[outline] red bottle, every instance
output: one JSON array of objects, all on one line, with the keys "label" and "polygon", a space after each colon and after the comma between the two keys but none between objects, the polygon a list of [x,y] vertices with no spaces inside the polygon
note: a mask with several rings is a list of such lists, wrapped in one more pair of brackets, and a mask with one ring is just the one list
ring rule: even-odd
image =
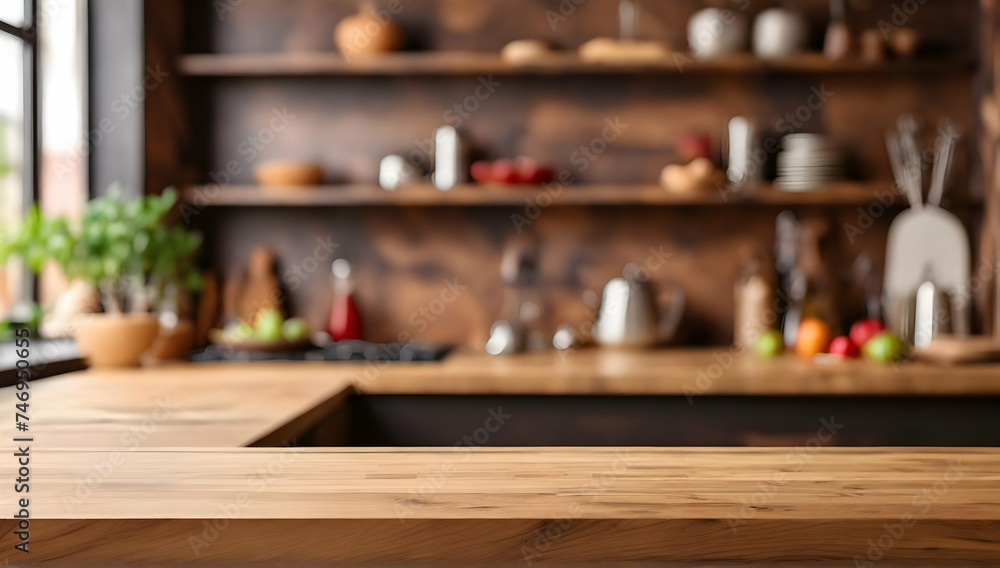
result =
[{"label": "red bottle", "polygon": [[353,283],[351,279],[351,267],[348,261],[339,259],[333,262],[332,268],[334,280],[333,289],[333,299],[327,332],[334,341],[353,340],[362,340],[363,333],[360,315],[353,294]]}]

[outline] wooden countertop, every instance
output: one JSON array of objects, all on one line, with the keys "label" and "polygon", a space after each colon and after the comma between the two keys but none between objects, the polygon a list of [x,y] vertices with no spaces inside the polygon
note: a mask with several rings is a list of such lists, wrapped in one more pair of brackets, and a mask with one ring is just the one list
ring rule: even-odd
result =
[{"label": "wooden countertop", "polygon": [[[263,443],[279,444],[302,433],[339,404],[351,389],[349,380],[328,366],[304,364],[182,364],[148,369],[88,370],[30,382],[30,432],[40,446],[48,448],[122,448],[130,450],[141,447],[237,447]],[[0,427],[8,440],[14,435],[14,420],[7,420]],[[0,398],[14,402],[13,387],[0,389]]]},{"label": "wooden countertop", "polygon": [[949,366],[910,362],[894,366],[884,366],[860,360],[804,361],[791,356],[770,360],[759,360],[749,356],[735,356],[728,348],[624,351],[586,349],[571,353],[546,352],[499,357],[468,353],[457,353],[439,364],[367,366],[347,372],[360,391],[374,393],[441,394],[527,394],[752,395],[796,396],[801,395],[918,395],[957,396],[1000,395],[1000,364]]},{"label": "wooden countertop", "polygon": [[[1000,563],[1000,449],[852,449],[823,447],[812,452],[787,448],[752,449],[580,448],[478,449],[467,453],[448,449],[324,449],[140,450],[130,454],[87,488],[81,485],[109,455],[107,451],[36,451],[32,456],[32,554],[11,553],[12,519],[1,520],[5,552],[17,564],[102,565],[113,563],[307,565],[410,562],[446,564],[640,562],[759,562],[852,561],[877,554],[882,561]],[[9,480],[14,476],[12,460],[2,460],[0,469]],[[14,510],[11,493],[4,492],[4,509]]]},{"label": "wooden countertop", "polygon": [[[372,394],[581,394],[710,396],[717,395],[799,395],[1000,396],[1000,365],[937,366],[923,363],[906,363],[895,368],[854,361],[824,364],[787,357],[769,362],[733,356],[726,350],[678,350],[639,352],[614,352],[594,349],[569,354],[543,353],[501,358],[465,353],[455,354],[440,363],[393,364],[284,362],[266,363],[188,363],[138,370],[89,370],[32,382],[32,432],[47,448],[124,447],[234,447],[254,445],[277,445],[311,428],[355,389]],[[13,433],[13,422],[3,422],[0,431],[9,438]]]},{"label": "wooden countertop", "polygon": [[[357,449],[237,448],[249,445],[279,445],[316,425],[356,390],[371,393],[641,394],[766,395],[1000,395],[1000,374],[995,366],[939,367],[911,363],[892,369],[856,362],[821,365],[788,359],[766,362],[726,357],[725,351],[673,351],[638,353],[584,351],[570,355],[542,354],[497,359],[463,353],[434,364],[221,363],[177,365],[139,370],[90,370],[31,383],[31,555],[13,551],[12,519],[0,520],[6,561],[16,565],[106,565],[110,563],[315,565],[345,563],[536,563],[748,561],[848,561],[880,552],[884,566],[896,561],[1000,562],[1000,449],[820,448],[813,452],[794,449],[554,448],[492,449]],[[0,459],[0,472],[14,480],[16,461]],[[0,501],[12,512],[15,494],[7,491]],[[4,435],[13,436],[13,419],[2,425]],[[889,538],[882,550],[868,547]]]}]

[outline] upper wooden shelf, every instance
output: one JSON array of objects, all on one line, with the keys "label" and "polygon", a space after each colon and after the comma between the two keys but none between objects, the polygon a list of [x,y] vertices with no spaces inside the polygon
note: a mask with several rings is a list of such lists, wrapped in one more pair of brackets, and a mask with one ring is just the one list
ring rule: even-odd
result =
[{"label": "upper wooden shelf", "polygon": [[727,73],[848,73],[881,74],[889,72],[936,72],[969,70],[973,67],[971,58],[940,58],[870,64],[858,59],[833,62],[826,59],[820,54],[810,54],[784,60],[764,61],[748,54],[705,61],[693,61],[683,57],[680,65],[672,58],[658,62],[614,63],[595,63],[583,61],[573,52],[562,52],[530,64],[511,64],[493,52],[441,51],[404,52],[358,58],[348,61],[337,52],[304,52],[225,54],[193,54],[180,57],[179,71],[186,76],[224,77],[283,76],[316,76],[425,75],[458,76],[485,74],[508,75],[638,74]]},{"label": "upper wooden shelf", "polygon": [[[445,192],[425,184],[404,187],[394,191],[386,191],[375,185],[339,185],[303,188],[279,188],[248,185],[220,187],[214,186],[192,186],[185,189],[184,198],[186,202],[201,207],[226,206],[273,206],[294,207],[317,206],[526,206],[529,202],[543,206],[601,205],[612,206],[636,205],[679,206],[771,205],[779,206],[804,205],[866,205],[876,200],[876,191],[892,191],[891,182],[871,183],[840,182],[820,191],[804,192],[788,192],[765,186],[741,192],[732,191],[725,193],[712,189],[689,195],[671,193],[656,185],[599,184],[566,186],[557,192],[550,192],[538,186],[464,185]],[[904,205],[904,200],[899,196],[898,203]]]}]

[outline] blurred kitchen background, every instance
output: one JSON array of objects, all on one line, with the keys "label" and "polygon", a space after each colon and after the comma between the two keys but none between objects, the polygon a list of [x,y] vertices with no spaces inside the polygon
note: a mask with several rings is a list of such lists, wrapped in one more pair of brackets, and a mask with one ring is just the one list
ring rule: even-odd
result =
[{"label": "blurred kitchen background", "polygon": [[[84,203],[116,182],[134,198],[177,186],[181,198],[170,219],[204,237],[197,263],[204,285],[174,311],[193,323],[194,345],[205,345],[213,330],[253,320],[263,306],[303,319],[311,331],[379,343],[416,341],[503,353],[578,345],[593,340],[605,344],[717,346],[752,341],[772,327],[792,346],[802,321],[821,319],[826,336],[846,334],[855,320],[878,318],[909,343],[919,342],[921,317],[936,334],[995,334],[996,144],[1000,126],[994,74],[996,9],[994,1],[956,0],[716,0],[214,0],[63,0],[25,37],[0,32],[0,156],[3,220],[12,223],[34,199],[50,214],[79,215]],[[50,304],[66,284],[52,269],[33,282],[13,263],[2,283],[5,308],[32,296]],[[0,18],[12,30],[24,20],[20,1],[4,1]]]}]

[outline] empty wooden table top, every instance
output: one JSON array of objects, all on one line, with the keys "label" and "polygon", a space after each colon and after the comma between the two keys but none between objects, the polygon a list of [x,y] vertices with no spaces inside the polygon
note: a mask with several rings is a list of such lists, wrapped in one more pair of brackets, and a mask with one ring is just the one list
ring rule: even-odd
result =
[{"label": "empty wooden table top", "polygon": [[[1000,451],[992,449],[838,448],[793,449],[549,448],[495,449],[353,449],[237,448],[249,445],[279,445],[319,423],[356,390],[369,393],[575,394],[758,395],[998,395],[1000,376],[992,365],[949,368],[910,363],[895,369],[855,362],[821,365],[787,359],[765,362],[727,356],[724,350],[625,353],[593,350],[569,354],[547,353],[500,359],[460,353],[438,364],[219,363],[116,371],[94,370],[41,380],[31,384],[32,554],[13,553],[13,520],[2,521],[4,551],[10,564],[103,565],[110,563],[214,564],[467,563],[567,564],[597,562],[793,562],[819,560],[842,562],[878,558],[883,562],[952,561],[1000,563]],[[15,459],[0,461],[0,469],[13,480]],[[13,511],[15,494],[8,493],[3,503]]]},{"label": "empty wooden table top", "polygon": [[[85,479],[110,459],[108,451],[38,451],[33,455],[32,554],[9,558],[23,563],[94,564],[109,562],[291,564],[424,562],[429,563],[558,563],[630,561],[776,561],[845,560],[877,554],[885,561],[931,561],[1000,562],[1000,449],[835,448],[818,446],[813,449],[628,448],[414,449],[310,449],[144,450],[128,453],[91,484]],[[6,552],[14,520],[2,521]],[[14,475],[9,460],[0,467],[6,476]],[[3,502],[7,511],[15,509],[10,494]]]}]

